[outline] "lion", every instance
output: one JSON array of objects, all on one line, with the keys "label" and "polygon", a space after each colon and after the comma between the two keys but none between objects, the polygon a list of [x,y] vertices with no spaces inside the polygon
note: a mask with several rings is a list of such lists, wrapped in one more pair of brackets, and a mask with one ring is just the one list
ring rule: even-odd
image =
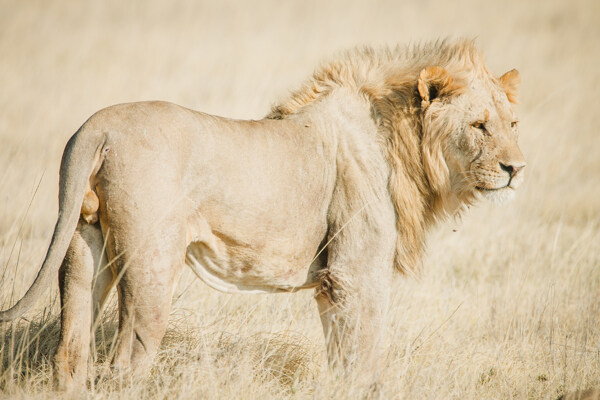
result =
[{"label": "lion", "polygon": [[426,232],[436,222],[460,212],[480,198],[503,202],[512,196],[523,179],[524,158],[517,144],[518,121],[514,110],[520,77],[515,69],[497,78],[489,71],[474,43],[468,40],[447,40],[392,49],[357,48],[319,67],[311,78],[261,120],[236,120],[205,114],[166,102],[142,102],[116,105],[94,113],[68,141],[61,161],[59,187],[59,215],[49,248],[37,278],[22,299],[0,315],[0,321],[11,321],[21,316],[49,285],[58,271],[62,310],[60,338],[54,359],[54,379],[58,388],[85,387],[91,325],[113,286],[117,286],[119,315],[118,334],[112,365],[123,373],[135,374],[147,372],[165,333],[175,287],[186,264],[210,287],[225,292],[290,292],[314,288],[331,366],[345,370],[377,371],[386,347],[383,336],[393,273],[413,274],[419,271]]}]

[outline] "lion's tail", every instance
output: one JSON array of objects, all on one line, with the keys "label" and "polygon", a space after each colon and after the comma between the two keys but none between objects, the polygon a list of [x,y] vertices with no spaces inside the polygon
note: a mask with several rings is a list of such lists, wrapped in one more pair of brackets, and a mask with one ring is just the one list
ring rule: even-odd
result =
[{"label": "lion's tail", "polygon": [[35,280],[24,296],[12,307],[4,311],[0,311],[0,322],[11,321],[20,317],[28,310],[49,286],[52,278],[56,276],[59,268],[63,260],[77,225],[88,180],[101,161],[101,154],[105,139],[105,135],[85,128],[85,124],[71,137],[66,146],[62,158],[60,169],[59,188],[59,215],[49,247],[44,261]]}]

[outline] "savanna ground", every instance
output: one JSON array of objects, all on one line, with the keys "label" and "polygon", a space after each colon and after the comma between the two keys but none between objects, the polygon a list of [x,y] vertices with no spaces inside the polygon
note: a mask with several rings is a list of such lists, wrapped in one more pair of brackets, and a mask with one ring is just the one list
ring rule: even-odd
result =
[{"label": "savanna ground", "polygon": [[[591,1],[327,2],[215,2],[27,1],[8,0],[0,2],[0,306],[5,309],[25,293],[41,264],[56,219],[58,166],[66,140],[95,111],[110,104],[159,98],[211,113],[238,118],[258,118],[313,71],[318,62],[344,48],[364,44],[381,45],[459,36],[476,36],[490,67],[497,75],[515,67],[523,74],[519,110],[522,148],[528,161],[526,180],[515,201],[502,207],[481,203],[459,220],[445,222],[430,234],[424,272],[418,278],[398,278],[391,312],[393,316],[388,332],[392,344],[381,379],[381,397],[418,399],[487,398],[552,399],[571,390],[600,386],[600,133],[600,67],[600,2]],[[311,290],[291,295],[225,295],[210,289],[186,270],[174,299],[170,326],[149,379],[122,388],[107,368],[116,326],[114,297],[96,333],[96,360],[90,367],[89,398],[357,398],[353,382],[341,382],[327,373],[322,333]],[[0,398],[52,398],[50,358],[58,341],[58,307],[56,283],[21,322],[0,327]]]}]

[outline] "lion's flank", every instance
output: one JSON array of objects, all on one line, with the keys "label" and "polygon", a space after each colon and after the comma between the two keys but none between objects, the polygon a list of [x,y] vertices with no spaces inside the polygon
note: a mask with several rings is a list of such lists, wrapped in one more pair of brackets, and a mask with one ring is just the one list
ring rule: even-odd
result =
[{"label": "lion's flank", "polygon": [[[420,115],[424,99],[419,93],[418,81],[421,72],[427,69],[434,80],[436,69],[426,67],[439,66],[452,73],[452,81],[443,85],[444,90],[459,93],[464,87],[469,75],[490,75],[472,41],[463,39],[456,41],[447,40],[403,47],[375,49],[369,47],[354,49],[346,52],[341,57],[320,66],[303,86],[277,105],[273,106],[268,118],[281,119],[296,113],[309,104],[327,95],[337,88],[346,87],[362,95],[371,103],[371,115],[377,127],[391,172],[389,179],[389,191],[396,210],[398,235],[394,265],[400,273],[414,273],[420,268],[426,229],[435,221],[454,211],[449,187],[441,160],[432,159],[430,155],[437,153],[423,148],[441,146],[441,143],[429,142],[423,138]],[[437,97],[445,93],[434,93]]]}]

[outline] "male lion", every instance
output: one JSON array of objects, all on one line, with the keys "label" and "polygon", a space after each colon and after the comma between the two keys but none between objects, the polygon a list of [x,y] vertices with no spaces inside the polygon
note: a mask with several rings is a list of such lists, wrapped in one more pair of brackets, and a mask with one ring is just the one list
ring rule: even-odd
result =
[{"label": "male lion", "polygon": [[113,365],[123,371],[144,372],[152,362],[167,326],[173,292],[185,263],[210,287],[227,292],[289,292],[314,287],[331,363],[349,369],[358,364],[363,371],[372,371],[383,350],[382,337],[393,270],[408,273],[419,266],[426,229],[442,217],[455,213],[481,196],[494,200],[508,199],[523,179],[524,160],[517,144],[517,120],[510,103],[515,103],[520,74],[515,69],[498,78],[490,73],[472,42],[463,40],[376,51],[369,49],[354,50],[318,69],[307,83],[260,121],[239,121],[208,115],[161,101],[115,105],[95,113],[67,142],[60,169],[59,218],[44,262],[31,288],[16,305],[0,314],[0,321],[10,321],[22,315],[43,292],[58,270],[62,309],[60,340],[54,361],[56,383],[61,388],[85,386],[91,321],[116,283],[119,300],[119,329]]}]

